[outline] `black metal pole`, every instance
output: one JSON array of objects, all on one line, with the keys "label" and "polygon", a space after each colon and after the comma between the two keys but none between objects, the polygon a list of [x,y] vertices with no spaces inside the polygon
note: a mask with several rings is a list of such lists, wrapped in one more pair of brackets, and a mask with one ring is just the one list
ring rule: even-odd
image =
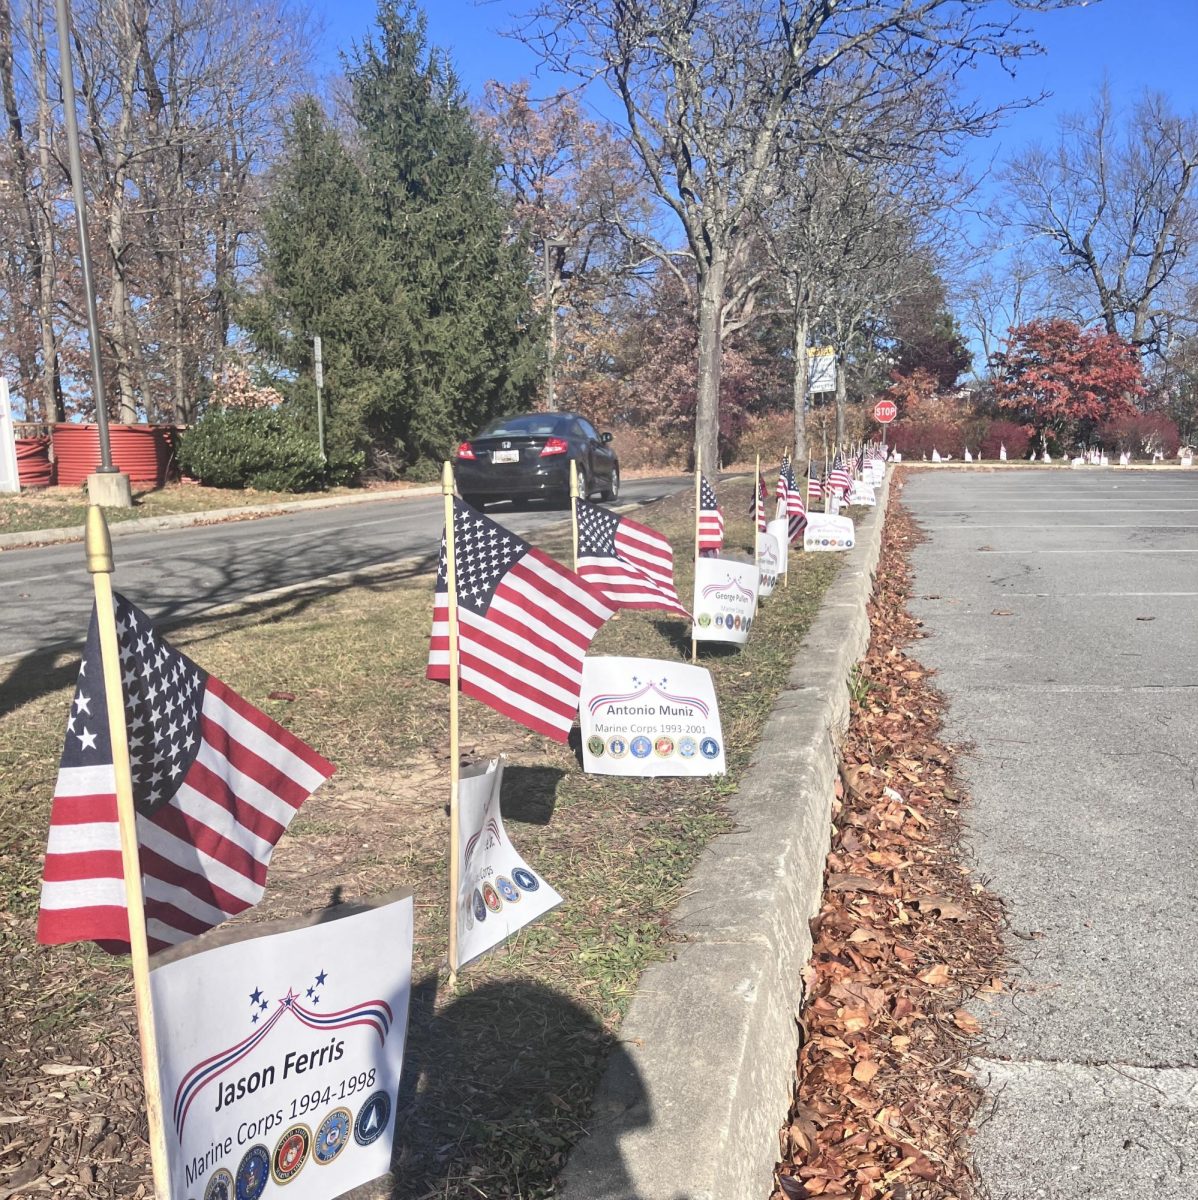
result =
[{"label": "black metal pole", "polygon": [[68,0],[55,0],[65,121],[83,281],[87,310],[96,422],[98,427],[101,457],[100,472],[116,473],[111,457],[106,402],[100,355],[98,316],[88,233],[70,40],[71,21]]}]

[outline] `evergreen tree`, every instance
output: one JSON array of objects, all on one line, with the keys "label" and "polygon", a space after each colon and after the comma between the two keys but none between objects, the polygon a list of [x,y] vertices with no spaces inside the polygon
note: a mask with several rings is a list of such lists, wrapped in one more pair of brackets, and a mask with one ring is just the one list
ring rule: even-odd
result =
[{"label": "evergreen tree", "polygon": [[396,325],[398,315],[388,301],[387,261],[377,245],[374,220],[364,178],[314,98],[301,101],[288,119],[284,151],[263,216],[263,282],[261,290],[242,304],[238,317],[260,352],[280,370],[275,381],[303,426],[316,429],[312,335],[322,336],[328,415],[326,440],[335,462],[365,448],[368,438],[363,415],[372,392],[373,348],[388,339],[410,340],[412,333]]},{"label": "evergreen tree", "polygon": [[311,409],[312,333],[323,336],[331,446],[366,449],[376,470],[402,469],[444,457],[455,442],[492,416],[530,404],[545,360],[540,324],[533,316],[526,254],[510,235],[511,213],[497,186],[497,153],[475,125],[452,67],[441,52],[427,45],[425,17],[411,4],[381,0],[377,30],[347,61],[357,144],[352,154],[313,99],[298,105],[289,122],[285,152],[264,218],[264,281],[260,294],[244,305],[242,322],[259,350],[282,368],[284,388],[306,415]]},{"label": "evergreen tree", "polygon": [[425,16],[412,4],[381,0],[377,33],[354,51],[348,74],[380,247],[385,247],[395,284],[393,302],[413,336],[405,345],[392,344],[366,410],[372,441],[395,446],[408,463],[443,456],[454,442],[491,416],[529,404],[540,376],[544,353],[539,324],[533,319],[524,250],[510,238],[511,212],[497,185],[498,154],[475,124],[452,66],[442,52],[427,45]]}]

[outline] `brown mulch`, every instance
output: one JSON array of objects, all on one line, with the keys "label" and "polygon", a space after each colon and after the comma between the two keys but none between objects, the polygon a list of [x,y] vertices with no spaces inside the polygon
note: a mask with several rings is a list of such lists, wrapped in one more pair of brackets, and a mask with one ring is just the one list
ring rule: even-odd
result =
[{"label": "brown mulch", "polygon": [[930,673],[903,651],[923,634],[906,608],[911,578],[907,553],[922,537],[900,501],[896,482],[871,609],[872,640],[856,681],[851,724],[844,743],[840,795],[835,804],[823,906],[812,924],[815,944],[808,969],[796,1097],[780,1136],[781,1158],[773,1200],[839,1195],[857,1200],[941,1200],[973,1194],[968,1135],[982,1095],[966,1063],[978,1044],[984,996],[1003,990],[1002,907],[971,874],[960,847],[962,794],[955,781],[954,750],[939,739],[944,701],[929,681]]}]

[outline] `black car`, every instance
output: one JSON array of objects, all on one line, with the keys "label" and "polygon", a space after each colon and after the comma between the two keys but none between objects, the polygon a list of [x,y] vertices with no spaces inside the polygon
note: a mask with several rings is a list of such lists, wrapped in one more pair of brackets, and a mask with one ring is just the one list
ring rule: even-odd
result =
[{"label": "black car", "polygon": [[492,421],[470,440],[462,442],[457,448],[455,469],[457,488],[464,501],[478,508],[493,501],[543,498],[568,506],[571,460],[577,463],[580,495],[588,499],[597,494],[601,500],[614,501],[619,495],[620,479],[618,458],[610,446],[611,433],[598,433],[588,420],[574,413],[544,412],[509,416]]}]

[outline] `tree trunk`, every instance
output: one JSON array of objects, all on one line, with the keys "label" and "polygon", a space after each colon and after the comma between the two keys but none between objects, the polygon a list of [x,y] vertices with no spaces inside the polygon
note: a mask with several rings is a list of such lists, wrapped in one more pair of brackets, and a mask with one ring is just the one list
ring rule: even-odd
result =
[{"label": "tree trunk", "polygon": [[808,339],[808,320],[806,310],[797,306],[793,326],[793,357],[794,369],[793,386],[794,446],[793,461],[797,464],[808,456],[807,429],[806,413],[808,400],[809,372]]},{"label": "tree trunk", "polygon": [[847,390],[846,368],[843,356],[838,350],[836,356],[835,368],[836,374],[835,378],[836,442],[837,451],[842,449],[845,443],[846,430]]},{"label": "tree trunk", "polygon": [[720,468],[719,425],[720,383],[722,359],[722,311],[724,300],[726,265],[722,258],[714,258],[701,275],[699,283],[698,362],[695,425],[695,453],[704,470],[714,474]]}]

